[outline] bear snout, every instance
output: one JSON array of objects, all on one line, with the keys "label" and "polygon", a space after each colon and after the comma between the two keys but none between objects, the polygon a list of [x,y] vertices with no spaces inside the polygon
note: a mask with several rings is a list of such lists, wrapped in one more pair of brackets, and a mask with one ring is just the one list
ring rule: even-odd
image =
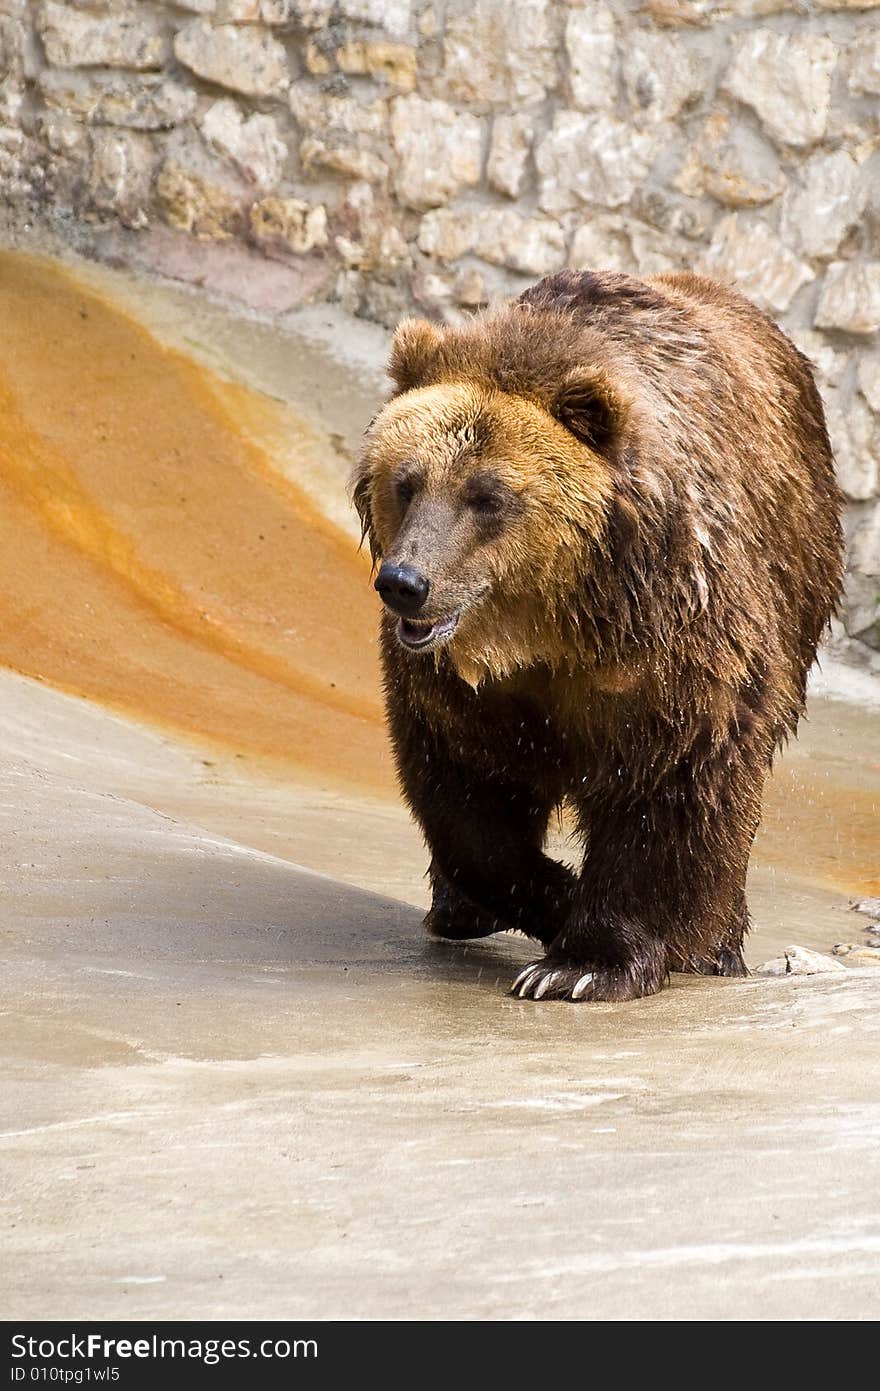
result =
[{"label": "bear snout", "polygon": [[386,562],[381,568],[375,582],[375,588],[387,606],[402,617],[411,617],[419,612],[425,604],[430,587],[428,579],[413,566],[392,564]]}]

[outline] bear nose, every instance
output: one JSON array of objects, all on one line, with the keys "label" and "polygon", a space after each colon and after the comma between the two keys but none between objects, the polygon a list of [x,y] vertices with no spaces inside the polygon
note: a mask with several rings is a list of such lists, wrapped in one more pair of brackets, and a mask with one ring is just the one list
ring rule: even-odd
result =
[{"label": "bear nose", "polygon": [[429,580],[412,566],[387,564],[382,565],[375,583],[375,588],[387,606],[404,617],[409,617],[417,613],[425,603],[429,589]]}]

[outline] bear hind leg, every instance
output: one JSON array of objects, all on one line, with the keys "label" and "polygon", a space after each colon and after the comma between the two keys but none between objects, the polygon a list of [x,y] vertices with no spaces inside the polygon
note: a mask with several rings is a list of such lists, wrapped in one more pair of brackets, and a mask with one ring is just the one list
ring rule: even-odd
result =
[{"label": "bear hind leg", "polygon": [[705,956],[680,963],[671,963],[670,969],[679,972],[720,977],[742,977],[750,975],[745,963],[741,948],[735,948],[728,945],[720,945],[715,956]]},{"label": "bear hind leg", "polygon": [[510,924],[482,908],[444,877],[433,864],[429,872],[433,891],[432,906],[422,923],[429,936],[442,940],[459,941],[482,938],[509,929]]},{"label": "bear hind leg", "polygon": [[671,952],[669,956],[669,970],[675,972],[722,977],[744,977],[750,974],[743,957],[743,940],[750,927],[749,917],[744,895],[737,911],[735,924],[730,930],[721,936],[714,949],[687,956]]}]

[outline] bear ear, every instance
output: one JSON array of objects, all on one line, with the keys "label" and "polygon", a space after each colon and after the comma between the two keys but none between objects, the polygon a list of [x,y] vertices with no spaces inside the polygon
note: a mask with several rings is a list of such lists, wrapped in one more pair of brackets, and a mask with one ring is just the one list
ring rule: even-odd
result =
[{"label": "bear ear", "polygon": [[395,332],[387,372],[400,392],[405,392],[427,383],[445,336],[442,330],[435,325],[423,319],[410,318],[403,321]]},{"label": "bear ear", "polygon": [[613,449],[623,430],[629,413],[629,405],[603,369],[598,367],[574,368],[563,380],[550,404],[551,413],[579,440],[599,453],[608,453]]}]

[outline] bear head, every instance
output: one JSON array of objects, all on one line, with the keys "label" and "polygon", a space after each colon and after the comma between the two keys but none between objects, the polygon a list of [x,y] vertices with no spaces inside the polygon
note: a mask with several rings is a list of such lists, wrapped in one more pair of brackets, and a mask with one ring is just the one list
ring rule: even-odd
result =
[{"label": "bear head", "polygon": [[540,662],[557,662],[574,635],[562,631],[585,573],[602,551],[615,494],[615,476],[626,447],[632,393],[607,360],[607,349],[580,333],[573,342],[570,315],[530,314],[526,306],[515,305],[450,329],[412,318],[402,323],[395,334],[388,370],[396,391],[371,423],[353,481],[353,498],[378,571],[376,580],[396,642],[416,659],[446,651],[458,673],[471,684]]}]

